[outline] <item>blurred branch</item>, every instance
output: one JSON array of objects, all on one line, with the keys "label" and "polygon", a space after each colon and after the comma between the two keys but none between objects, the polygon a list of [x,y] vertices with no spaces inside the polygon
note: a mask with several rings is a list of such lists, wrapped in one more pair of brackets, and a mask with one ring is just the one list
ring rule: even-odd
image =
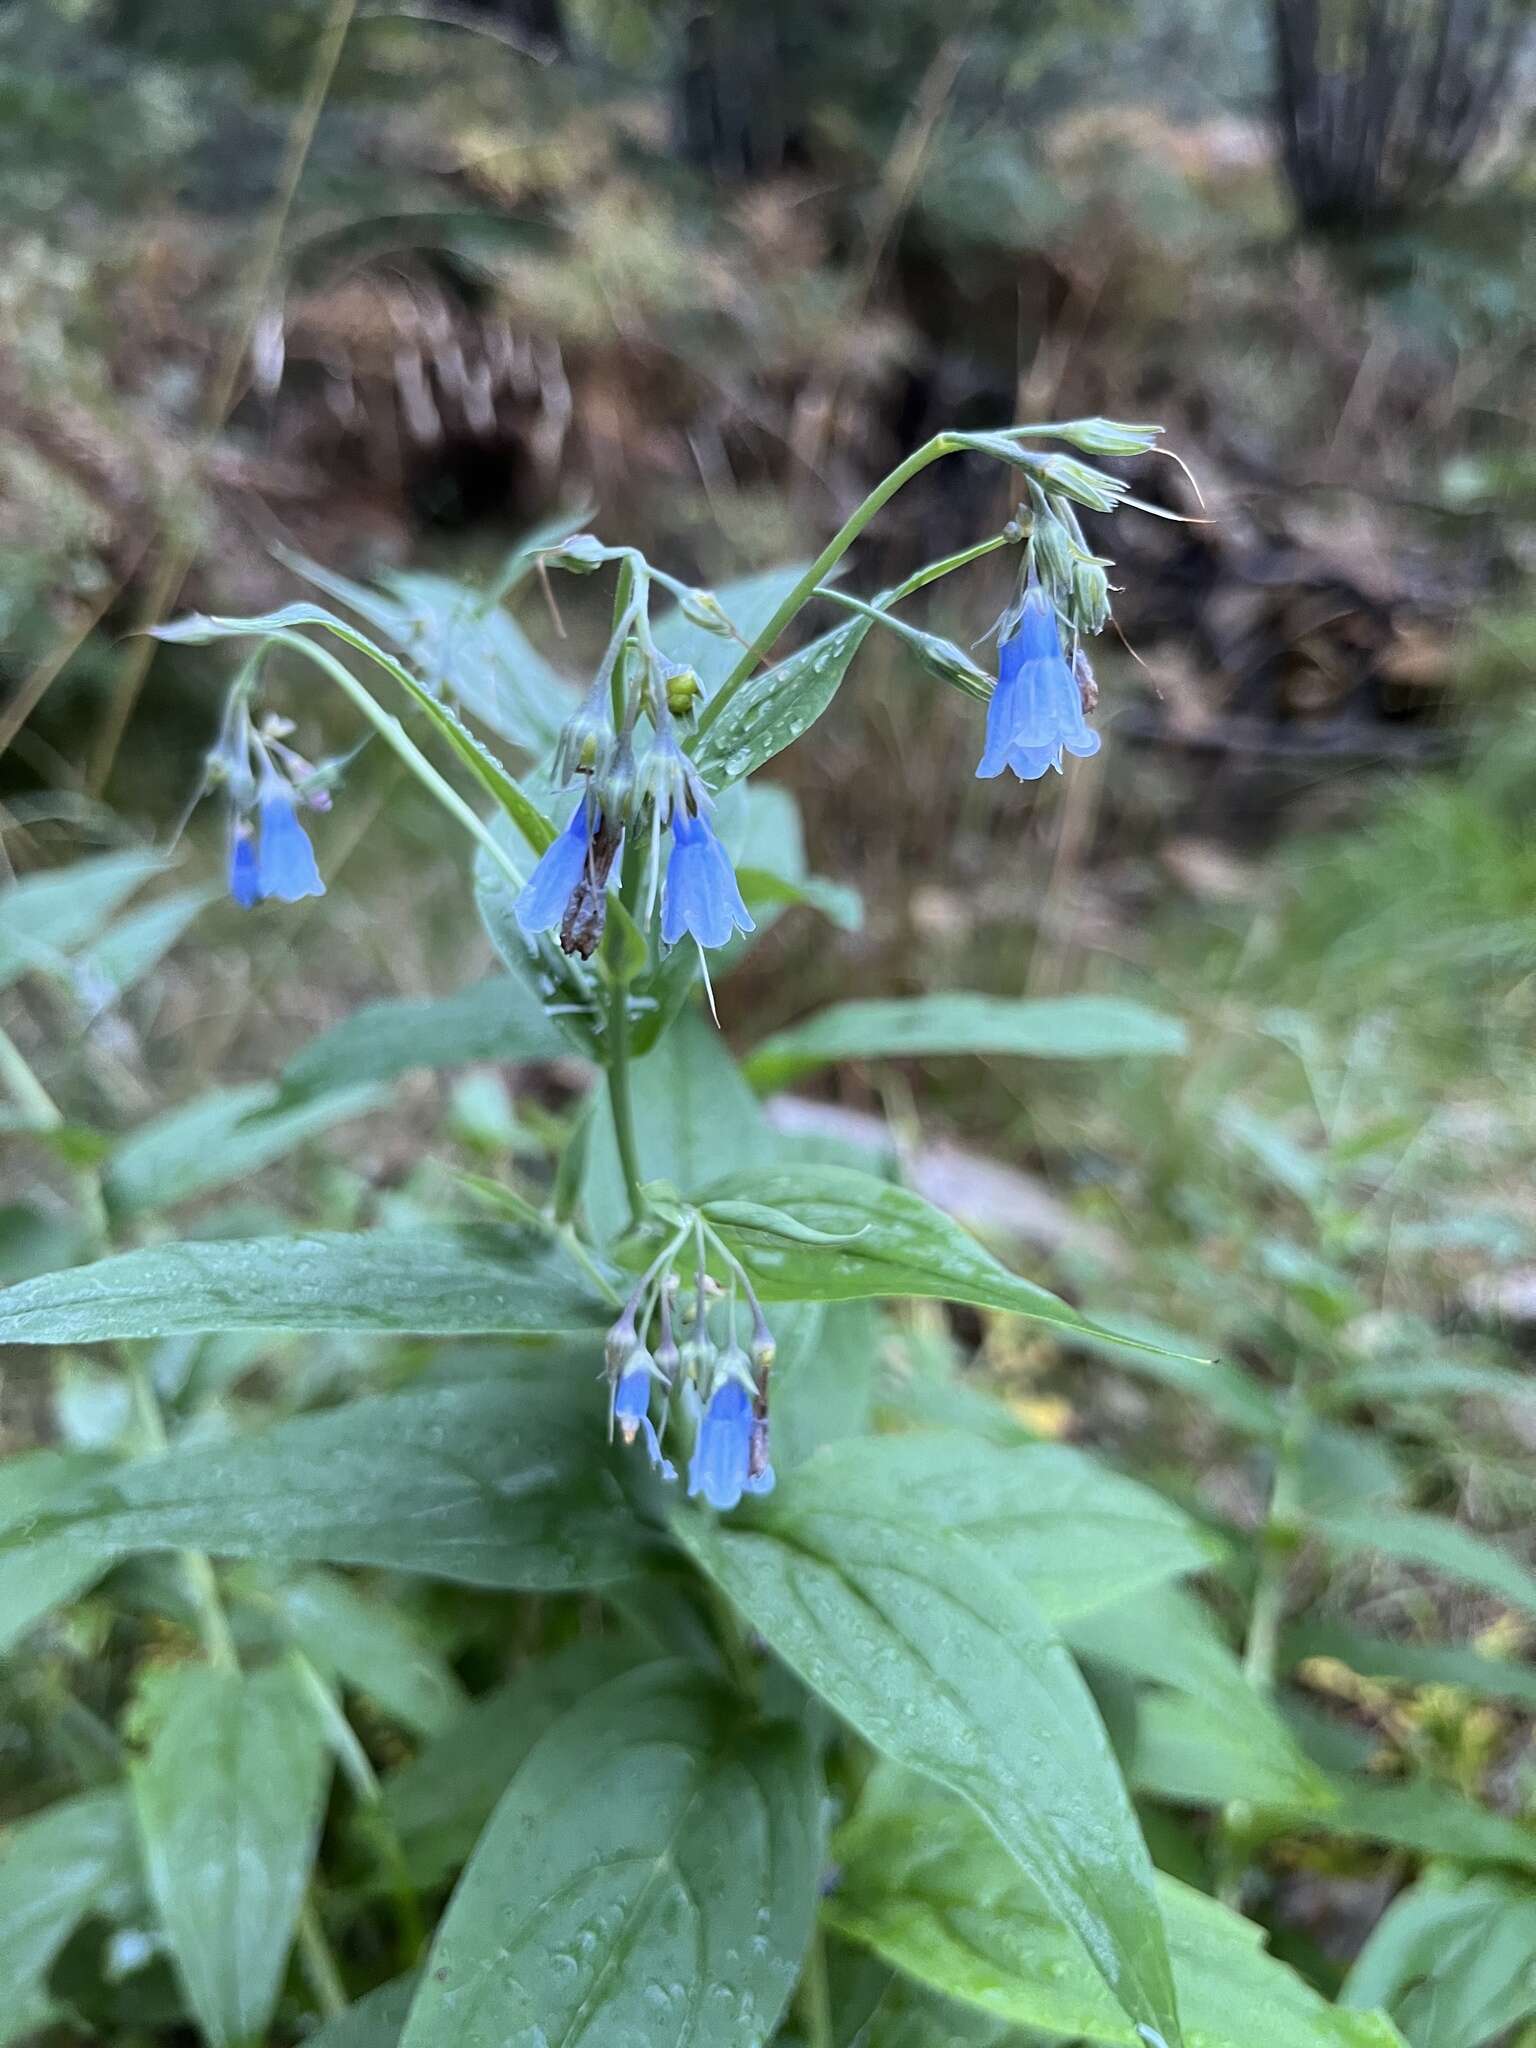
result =
[{"label": "blurred branch", "polygon": [[[271,287],[287,222],[358,0],[331,0],[302,100],[289,129],[276,188],[246,276],[237,315],[226,336],[203,404],[199,433],[189,465],[189,476],[199,472],[235,401],[254,329]],[[196,537],[172,538],[135,624],[138,634],[126,653],[121,674],[89,764],[87,786],[99,796],[109,778],[120,744],[155,655],[157,642],[143,636],[173,608],[196,556]]]}]

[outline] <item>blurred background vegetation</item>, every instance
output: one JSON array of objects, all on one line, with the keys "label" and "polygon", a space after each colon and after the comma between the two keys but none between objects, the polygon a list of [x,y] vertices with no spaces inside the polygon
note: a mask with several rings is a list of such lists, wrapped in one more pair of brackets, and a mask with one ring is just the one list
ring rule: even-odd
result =
[{"label": "blurred background vegetation", "polygon": [[[363,581],[428,569],[491,589],[519,534],[565,511],[705,585],[810,553],[884,469],[937,428],[1102,413],[1164,422],[1205,500],[1169,465],[1137,486],[1193,522],[1117,521],[1122,645],[1102,651],[1102,755],[1046,788],[974,783],[975,725],[891,645],[872,643],[830,718],[787,760],[815,870],[860,893],[862,919],[786,915],[731,981],[724,1029],[754,1038],[830,998],[962,986],[1000,993],[1139,992],[1188,1022],[1189,1061],[1109,1068],[998,1061],[854,1064],[805,1084],[821,1115],[884,1115],[911,1170],[1077,1298],[1178,1329],[1233,1363],[1232,1428],[1125,1353],[1091,1374],[1041,1336],[967,1317],[918,1317],[905,1362],[951,1347],[1034,1429],[1098,1442],[1204,1511],[1251,1523],[1263,1509],[1241,1390],[1273,1401],[1299,1370],[1337,1381],[1336,1459],[1310,1476],[1316,1502],[1426,1508],[1536,1555],[1536,1097],[1530,1062],[1536,1018],[1536,491],[1532,17],[1516,0],[1041,0],[1039,5],[837,0],[361,0],[15,0],[0,13],[0,838],[12,874],[168,834],[195,794],[230,670],[216,652],[153,648],[133,629],[179,610],[258,611],[309,591],[293,556]],[[436,815],[365,747],[317,833],[327,901],[245,917],[215,904],[115,1002],[38,982],[12,995],[11,1028],[78,1123],[122,1129],[209,1082],[268,1078],[306,1035],[372,996],[458,988],[489,958]],[[1295,1660],[1317,1739],[1517,1817],[1533,1812],[1529,1698],[1492,1703],[1434,1664],[1350,1674],[1327,1630],[1343,1622],[1400,1645],[1528,1646],[1532,1613],[1414,1558],[1315,1568]],[[563,1110],[559,1077],[412,1083],[410,1091],[249,1184],[319,1222],[369,1221],[447,1160],[516,1172]],[[1423,1841],[1390,1847],[1294,1842],[1270,1866],[1278,1944],[1331,1988]],[[997,478],[957,462],[932,470],[876,528],[852,575],[865,592],[1009,516]],[[48,1160],[8,1142],[6,1277],[61,1262]],[[579,592],[556,616],[533,584],[517,594],[518,620],[544,654],[576,673],[602,630]],[[970,645],[1007,597],[985,565],[936,604],[931,624]],[[308,752],[354,747],[357,736],[296,672],[285,701]],[[47,1394],[16,1378],[0,1394],[0,1447],[50,1433]],[[192,819],[177,887],[213,879],[223,849],[211,811]],[[89,1376],[61,1412],[90,1439]]]}]

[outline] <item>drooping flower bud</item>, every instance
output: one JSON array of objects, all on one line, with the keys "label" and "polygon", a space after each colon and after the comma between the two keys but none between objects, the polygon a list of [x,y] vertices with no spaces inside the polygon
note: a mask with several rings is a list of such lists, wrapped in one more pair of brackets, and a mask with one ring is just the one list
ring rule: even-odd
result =
[{"label": "drooping flower bud", "polygon": [[1096,416],[1063,424],[1054,429],[1056,437],[1088,454],[1103,457],[1130,457],[1148,452],[1155,447],[1164,430],[1160,425],[1117,422]]}]

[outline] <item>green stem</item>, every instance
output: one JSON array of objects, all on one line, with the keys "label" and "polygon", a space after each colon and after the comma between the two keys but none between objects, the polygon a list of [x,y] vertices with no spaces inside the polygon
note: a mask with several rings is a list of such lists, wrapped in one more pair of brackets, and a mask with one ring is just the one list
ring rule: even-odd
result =
[{"label": "green stem", "polygon": [[609,1026],[606,1040],[608,1091],[618,1153],[632,1220],[637,1225],[644,1221],[645,1211],[635,1130],[628,1043],[628,992],[626,984],[615,976],[609,999]]},{"label": "green stem", "polygon": [[865,498],[791,590],[711,700],[700,718],[696,737],[701,740],[772,647],[777,638],[873,518],[904,485],[934,461],[965,446],[964,441],[955,435],[941,432],[903,461]]},{"label": "green stem", "polygon": [[0,1077],[32,1128],[40,1132],[58,1129],[65,1122],[62,1113],[10,1036],[0,1027]]},{"label": "green stem", "polygon": [[344,1984],[311,1895],[305,1900],[297,1924],[297,1946],[300,1962],[323,2018],[329,2020],[346,2010],[349,2002]]},{"label": "green stem", "polygon": [[[1302,1457],[1313,1420],[1304,1373],[1299,1367],[1289,1390],[1284,1431],[1276,1451],[1270,1498],[1264,1524],[1258,1535],[1259,1560],[1242,1661],[1243,1674],[1249,1685],[1266,1700],[1274,1693],[1278,1670],[1280,1633],[1284,1617],[1294,1545],[1294,1517],[1300,1498]],[[1223,1810],[1217,1856],[1217,1897],[1233,1908],[1239,1908],[1245,1867],[1238,1840],[1249,1816],[1246,1802],[1232,1801]]]},{"label": "green stem", "polygon": [[796,1998],[796,2004],[809,2048],[834,2048],[834,2036],[824,1939],[819,1923],[813,1929]]},{"label": "green stem", "polygon": [[[180,1558],[208,1660],[225,1668],[237,1668],[237,1656],[210,1559],[203,1552],[185,1551]],[[13,1040],[0,1027],[0,1074],[37,1131],[58,1130],[64,1124],[64,1115]],[[167,1436],[158,1396],[144,1361],[126,1345],[113,1348],[129,1379],[135,1415],[145,1441],[157,1457],[167,1449]],[[72,1175],[94,1249],[100,1254],[111,1251],[106,1207],[98,1172],[84,1165]]]},{"label": "green stem", "polygon": [[320,666],[354,702],[363,715],[423,785],[492,858],[514,889],[522,889],[524,873],[475,811],[444,778],[409,737],[399,719],[385,710],[335,655],[300,633],[280,630],[269,635],[270,641],[296,649]]}]

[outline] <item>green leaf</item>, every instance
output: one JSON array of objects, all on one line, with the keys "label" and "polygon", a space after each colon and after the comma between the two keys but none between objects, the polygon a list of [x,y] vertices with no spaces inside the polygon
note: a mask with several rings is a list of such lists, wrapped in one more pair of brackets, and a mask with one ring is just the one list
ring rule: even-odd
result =
[{"label": "green leaf", "polygon": [[1238,1368],[1217,1359],[1191,1355],[1189,1338],[1148,1320],[1108,1311],[1098,1317],[1098,1333],[1085,1333],[1076,1340],[1080,1348],[1130,1374],[1170,1386],[1190,1397],[1237,1431],[1260,1440],[1278,1442],[1284,1431],[1284,1411],[1274,1393]]},{"label": "green leaf", "polygon": [[[1209,1567],[1225,1555],[1226,1545],[1160,1496],[1069,1446],[1040,1442],[1005,1448],[967,1434],[944,1432],[910,1435],[838,1449],[835,1470],[857,1491],[867,1471],[876,1485],[902,1493],[915,1515],[974,1539],[998,1567],[1022,1584],[1047,1622],[1057,1626],[1157,1588],[1170,1578]],[[824,1482],[830,1490],[838,1483],[830,1467]]]},{"label": "green leaf", "polygon": [[1479,1365],[1457,1360],[1427,1358],[1413,1361],[1361,1366],[1332,1376],[1321,1391],[1331,1406],[1349,1407],[1360,1403],[1471,1398],[1536,1403],[1536,1386],[1528,1372],[1490,1365]]},{"label": "green leaf", "polygon": [[[1106,2044],[1106,2048],[1144,2048],[1137,2030],[1117,2008],[1062,1915],[1013,1865],[966,1807],[896,1774],[881,1770],[854,1819],[838,1832],[833,1849],[844,1880],[823,1911],[836,1931],[871,1948],[917,1980],[1007,2022],[1058,2039]],[[1264,1953],[1260,1929],[1173,1878],[1159,1874],[1156,1883],[1180,2010],[1189,2040],[1207,2048],[1396,2048],[1397,2036],[1382,2016],[1333,2008],[1291,1970]]]},{"label": "green leaf", "polygon": [[278,1665],[251,1676],[202,1663],[157,1669],[143,1688],[139,1712],[148,1729],[148,1753],[129,1770],[148,1881],[191,2007],[205,2036],[217,2048],[259,2040],[272,2017],[318,1840],[327,1769],[322,1726],[296,1674]]},{"label": "green leaf", "polygon": [[[1135,1598],[1071,1618],[1062,1630],[1073,1652],[1179,1695],[1192,1704],[1197,1724],[1204,1722],[1217,1755],[1234,1746],[1250,1776],[1241,1797],[1256,1797],[1256,1782],[1276,1789],[1272,1796],[1310,1806],[1326,1804],[1331,1796],[1326,1779],[1306,1757],[1274,1707],[1251,1685],[1204,1604],[1185,1588],[1165,1584],[1146,1589]],[[1164,1770],[1172,1770],[1177,1759],[1176,1730],[1165,1726],[1150,1739],[1162,1746]],[[1198,1729],[1185,1727],[1186,1740],[1199,1741]]]},{"label": "green leaf", "polygon": [[1365,1840],[1400,1847],[1427,1858],[1452,1857],[1471,1864],[1507,1865],[1536,1872],[1536,1828],[1489,1811],[1451,1788],[1425,1779],[1399,1784],[1384,1784],[1337,1776],[1330,1781],[1334,1795],[1331,1805],[1318,1811],[1296,1812],[1278,1806],[1256,1816],[1255,1833],[1317,1832],[1343,1840]]},{"label": "green leaf", "polygon": [[633,1644],[612,1637],[577,1643],[524,1669],[515,1679],[467,1705],[419,1753],[384,1781],[383,1810],[404,1845],[415,1884],[428,1889],[466,1859],[509,1782],[543,1732],[599,1687],[635,1665]]},{"label": "green leaf", "polygon": [[369,1598],[351,1583],[331,1573],[315,1571],[279,1585],[272,1596],[284,1626],[309,1659],[321,1672],[338,1674],[349,1686],[370,1696],[376,1704],[405,1727],[426,1735],[438,1734],[466,1704],[463,1689],[446,1662],[404,1614],[381,1597]]},{"label": "green leaf", "polygon": [[745,1061],[748,1078],[761,1093],[778,1088],[809,1069],[846,1060],[970,1054],[1074,1058],[1181,1054],[1187,1050],[1187,1035],[1181,1022],[1129,999],[1083,996],[1027,1001],[960,992],[942,992],[919,997],[841,1003],[759,1045]]},{"label": "green leaf", "polygon": [[1149,1860],[1093,1702],[1070,1657],[1014,1578],[975,1543],[914,1513],[908,1465],[895,1438],[841,1448],[784,1479],[770,1502],[726,1523],[686,1510],[673,1517],[678,1536],[750,1624],[800,1677],[882,1753],[961,1794],[1082,1939],[1100,1972],[1130,2016],[1176,2045],[1179,2033]]},{"label": "green leaf", "polygon": [[911,1191],[855,1169],[834,1166],[786,1165],[732,1175],[711,1185],[697,1199],[707,1212],[711,1203],[745,1201],[783,1210],[826,1236],[849,1240],[843,1244],[814,1246],[791,1242],[765,1230],[721,1225],[720,1234],[748,1270],[761,1294],[770,1299],[843,1300],[914,1296],[944,1299],[1013,1312],[1071,1330],[1094,1330],[1094,1326],[1049,1291],[1010,1272],[958,1224]]},{"label": "green leaf", "polygon": [[868,1433],[883,1332],[878,1312],[868,1303],[833,1304],[806,1303],[776,1306],[772,1330],[778,1350],[773,1374],[773,1463],[780,1476],[796,1468],[826,1444]]},{"label": "green leaf", "polygon": [[126,1916],[141,1903],[142,1883],[131,1813],[123,1792],[113,1789],[58,1803],[0,1833],[0,2044],[32,2037],[54,2019],[65,2019],[48,1993],[46,1979],[52,1964],[80,1923],[95,1913],[107,1918]]},{"label": "green leaf", "polygon": [[335,1410],[288,1420],[241,1439],[179,1446],[164,1456],[124,1466],[50,1503],[48,1512],[0,1535],[0,1559],[40,1538],[64,1537],[106,1559],[137,1550],[191,1547],[266,1560],[382,1566],[471,1584],[550,1591],[616,1581],[643,1562],[648,1538],[625,1504],[615,1454],[607,1451],[594,1345],[591,1377],[567,1354],[508,1365],[497,1379],[360,1399]]},{"label": "green leaf", "polygon": [[820,1857],[819,1780],[805,1736],[787,1725],[754,1723],[734,1696],[678,1664],[645,1667],[603,1686],[545,1733],[515,1776],[474,1853],[437,1932],[402,2038],[402,2048],[502,2048],[513,2040],[562,2048],[623,2042],[630,2048],[756,2048],[773,2033],[795,1980],[813,1920]]},{"label": "green leaf", "polygon": [[801,736],[822,715],[834,697],[870,625],[869,620],[859,616],[839,626],[772,667],[760,671],[743,685],[716,719],[706,717],[692,752],[697,768],[710,788],[718,793],[751,774]]},{"label": "green leaf", "polygon": [[91,1265],[36,1277],[0,1291],[0,1343],[75,1343],[243,1329],[469,1335],[545,1335],[603,1328],[612,1314],[569,1261],[545,1243],[495,1225],[452,1230],[382,1231],[165,1244],[115,1255]]},{"label": "green leaf", "polygon": [[1336,1658],[1360,1676],[1397,1681],[1416,1686],[1442,1685],[1462,1688],[1488,1698],[1509,1700],[1536,1710],[1536,1669],[1484,1654],[1471,1646],[1415,1643],[1375,1637],[1326,1621],[1305,1621],[1284,1632],[1280,1647],[1285,1668],[1292,1669],[1311,1658]]},{"label": "green leaf", "polygon": [[715,588],[713,593],[741,638],[734,639],[691,623],[676,604],[668,608],[657,621],[653,633],[658,648],[668,660],[694,669],[703,684],[706,698],[712,697],[736,666],[747,646],[752,645],[803,575],[808,563],[793,563],[735,579]]},{"label": "green leaf", "polygon": [[304,2037],[307,2048],[396,2048],[419,1978],[414,1972],[391,1980],[354,2002],[316,2031]]},{"label": "green leaf", "polygon": [[472,715],[511,745],[539,757],[548,752],[577,699],[574,685],[540,655],[502,604],[468,585],[425,572],[392,573],[386,580],[390,595],[359,584],[293,552],[277,550],[284,563],[381,632],[415,666],[432,692],[456,697]]},{"label": "green leaf", "polygon": [[1447,1874],[1424,1880],[1398,1895],[1371,1933],[1351,1969],[1340,1997],[1345,2004],[1389,2010],[1414,2048],[1479,2048],[1536,2012],[1536,1887],[1488,1875],[1462,1879]]},{"label": "green leaf", "polygon": [[285,1108],[274,1084],[256,1083],[212,1091],[139,1127],[116,1147],[105,1170],[104,1189],[110,1204],[121,1213],[168,1208],[235,1180],[243,1180],[334,1125],[366,1114],[385,1100],[382,1090],[369,1086],[348,1086]]},{"label": "green leaf", "polygon": [[1194,1689],[1180,1692],[1156,1691],[1139,1699],[1130,1776],[1137,1790],[1176,1804],[1215,1806],[1236,1800],[1281,1806],[1296,1813],[1325,1809],[1332,1799],[1326,1779],[1287,1742],[1250,1712],[1235,1713],[1227,1696],[1212,1698]]},{"label": "green leaf", "polygon": [[36,1523],[53,1505],[110,1466],[99,1457],[49,1449],[8,1457],[0,1466],[0,1655],[4,1654],[51,1609],[67,1603],[99,1577],[107,1564],[97,1547],[66,1532],[27,1541],[24,1549],[5,1547],[29,1535]]},{"label": "green leaf", "polygon": [[186,890],[165,895],[117,921],[75,956],[70,964],[70,977],[80,1001],[93,1016],[108,1007],[160,963],[205,906],[214,899],[214,891]]},{"label": "green leaf", "polygon": [[316,1096],[340,1087],[389,1081],[412,1070],[496,1061],[553,1059],[568,1054],[569,1046],[548,1019],[535,993],[515,976],[498,974],[453,996],[435,1000],[398,999],[369,1004],[311,1042],[289,1061],[282,1074],[283,1098]]},{"label": "green leaf", "polygon": [[[634,1118],[638,1153],[645,1176],[687,1191],[733,1167],[746,1167],[771,1155],[773,1142],[758,1105],[717,1030],[697,1010],[684,1012],[633,1071]],[[604,1080],[598,1082],[583,1193],[588,1223],[595,1237],[602,1242],[621,1232],[630,1219]]]},{"label": "green leaf", "polygon": [[1536,1578],[1494,1544],[1459,1525],[1431,1515],[1399,1511],[1357,1515],[1336,1511],[1310,1516],[1311,1527],[1331,1548],[1347,1550],[1369,1549],[1406,1563],[1420,1565],[1485,1589],[1517,1609],[1536,1615]]},{"label": "green leaf", "polygon": [[77,861],[66,867],[31,876],[0,893],[0,988],[8,985],[33,967],[58,970],[63,955],[92,937],[124,900],[166,865],[159,854],[124,852]]}]

